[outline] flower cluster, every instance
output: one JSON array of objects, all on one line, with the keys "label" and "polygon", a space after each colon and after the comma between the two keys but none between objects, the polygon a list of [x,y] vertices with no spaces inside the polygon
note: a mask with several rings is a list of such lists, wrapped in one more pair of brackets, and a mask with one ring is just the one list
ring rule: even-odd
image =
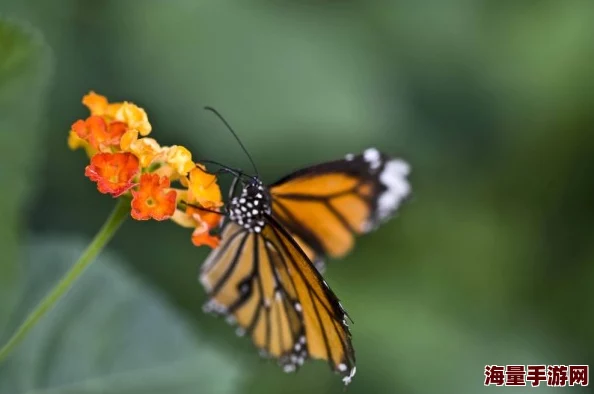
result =
[{"label": "flower cluster", "polygon": [[131,198],[131,216],[138,221],[152,219],[160,221],[170,219],[182,226],[194,229],[191,240],[196,246],[207,245],[213,248],[217,246],[219,239],[211,234],[210,230],[217,226],[221,219],[221,215],[217,213],[223,204],[216,176],[208,172],[204,165],[194,162],[188,149],[180,145],[162,146],[154,139],[147,137],[152,129],[145,110],[129,102],[109,103],[104,96],[91,92],[83,97],[82,103],[90,110],[90,116],[83,120],[78,120],[72,125],[67,143],[71,149],[83,148],[91,160],[85,171],[85,175],[96,184],[99,192],[115,197],[126,196]]}]

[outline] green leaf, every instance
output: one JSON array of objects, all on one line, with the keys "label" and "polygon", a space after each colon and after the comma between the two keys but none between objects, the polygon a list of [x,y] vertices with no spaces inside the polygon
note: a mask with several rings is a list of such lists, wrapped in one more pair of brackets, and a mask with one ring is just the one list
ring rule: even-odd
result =
[{"label": "green leaf", "polygon": [[[235,386],[240,373],[237,364],[216,351],[206,340],[202,340],[192,331],[191,327],[160,295],[127,272],[119,258],[110,253],[104,253],[88,270],[65,298],[40,322],[0,369],[0,393],[14,394],[25,393],[74,393],[78,394],[101,393],[207,393],[230,392]],[[18,307],[19,323],[76,259],[84,248],[84,243],[70,240],[47,239],[33,241],[29,247],[26,292]]]},{"label": "green leaf", "polygon": [[35,148],[39,144],[38,122],[44,100],[51,69],[51,55],[39,32],[29,27],[25,27],[18,23],[0,18],[0,169],[0,183],[11,191],[0,193],[0,249],[2,253],[2,262],[0,266],[0,334],[4,328],[15,299],[15,294],[18,288],[18,241],[21,224],[22,209],[26,207],[31,190],[31,170],[35,164],[38,156]]}]

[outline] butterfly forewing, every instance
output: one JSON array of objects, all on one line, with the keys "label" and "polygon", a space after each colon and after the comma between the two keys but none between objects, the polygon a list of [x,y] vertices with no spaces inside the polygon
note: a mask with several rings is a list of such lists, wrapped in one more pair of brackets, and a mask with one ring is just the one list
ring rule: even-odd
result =
[{"label": "butterfly forewing", "polygon": [[409,194],[410,188],[407,178],[409,167],[407,163],[399,159],[391,158],[371,147],[360,155],[349,155],[344,159],[326,163],[300,170],[269,186],[272,197],[273,214],[285,228],[312,248],[320,258],[328,256],[334,258],[343,256],[353,247],[355,235],[365,233],[375,228],[394,213],[400,204]]}]

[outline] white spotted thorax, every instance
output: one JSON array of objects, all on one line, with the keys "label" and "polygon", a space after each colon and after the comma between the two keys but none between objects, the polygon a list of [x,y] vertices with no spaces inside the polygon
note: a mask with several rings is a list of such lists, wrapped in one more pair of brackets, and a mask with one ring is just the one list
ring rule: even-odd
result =
[{"label": "white spotted thorax", "polygon": [[265,225],[265,215],[269,215],[271,212],[269,197],[262,182],[258,180],[254,180],[243,188],[240,196],[232,198],[228,207],[229,219],[251,232],[260,233]]}]

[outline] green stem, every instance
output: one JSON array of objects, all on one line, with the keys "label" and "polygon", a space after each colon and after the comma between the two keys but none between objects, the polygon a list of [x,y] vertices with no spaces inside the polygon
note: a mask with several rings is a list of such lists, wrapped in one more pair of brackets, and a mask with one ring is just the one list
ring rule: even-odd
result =
[{"label": "green stem", "polygon": [[0,364],[24,338],[27,334],[47,312],[51,310],[59,300],[72,286],[84,271],[94,260],[114,235],[119,227],[129,215],[130,209],[130,200],[126,198],[120,198],[112,212],[92,241],[77,261],[63,277],[59,282],[33,310],[8,341],[0,350]]}]

